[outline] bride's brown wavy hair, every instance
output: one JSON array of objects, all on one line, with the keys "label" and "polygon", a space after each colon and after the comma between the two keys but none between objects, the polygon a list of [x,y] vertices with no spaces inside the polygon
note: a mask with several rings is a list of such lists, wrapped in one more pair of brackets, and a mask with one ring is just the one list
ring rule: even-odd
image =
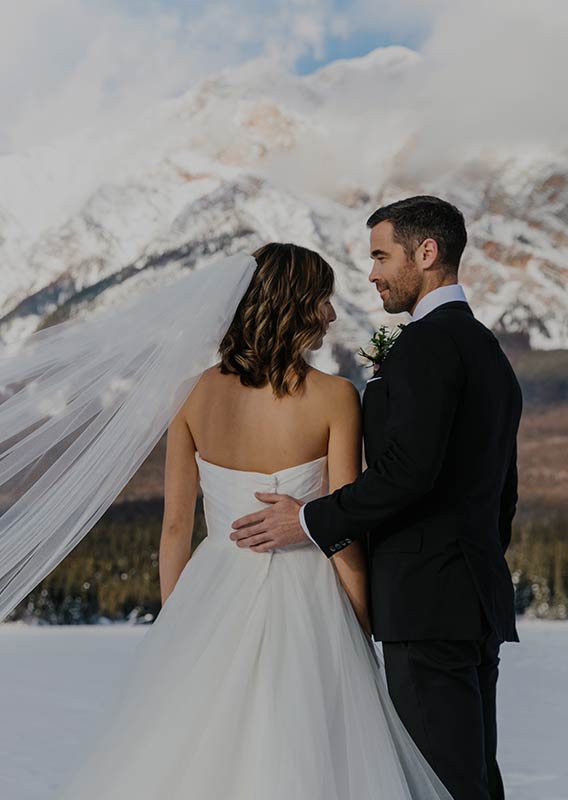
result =
[{"label": "bride's brown wavy hair", "polygon": [[297,392],[302,386],[309,367],[303,355],[319,343],[326,329],[326,322],[321,311],[321,304],[330,298],[334,287],[334,274],[330,265],[315,251],[289,243],[268,243],[251,254],[258,262],[250,284],[220,345],[221,364],[220,371],[224,374],[237,374],[244,386],[260,388],[270,383],[276,396],[281,397]]}]

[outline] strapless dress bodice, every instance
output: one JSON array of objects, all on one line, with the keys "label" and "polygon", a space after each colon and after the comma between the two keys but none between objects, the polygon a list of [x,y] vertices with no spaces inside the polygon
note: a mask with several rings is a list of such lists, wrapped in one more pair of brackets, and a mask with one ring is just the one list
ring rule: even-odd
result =
[{"label": "strapless dress bodice", "polygon": [[209,542],[224,543],[238,550],[234,542],[229,539],[233,520],[267,507],[255,497],[255,492],[287,494],[305,503],[326,494],[328,490],[327,456],[293,466],[270,474],[251,471],[238,470],[217,465],[203,459],[197,452],[195,456],[199,471],[199,479],[203,494],[204,510]]}]

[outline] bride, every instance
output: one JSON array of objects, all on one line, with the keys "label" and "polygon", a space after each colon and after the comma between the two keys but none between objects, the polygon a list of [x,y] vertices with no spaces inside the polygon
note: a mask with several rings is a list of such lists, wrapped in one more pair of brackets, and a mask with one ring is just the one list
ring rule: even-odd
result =
[{"label": "bride", "polygon": [[[254,492],[284,492],[306,502],[354,480],[361,467],[361,430],[359,397],[351,382],[308,366],[309,352],[318,349],[336,316],[331,301],[334,279],[332,269],[318,253],[295,245],[271,243],[259,248],[242,291],[231,290],[236,307],[218,344],[217,363],[200,370],[188,360],[196,377],[167,424],[165,506],[159,557],[162,609],[136,649],[133,672],[124,675],[115,699],[106,708],[89,751],[56,797],[60,800],[156,800],[292,800],[451,800],[450,795],[425,761],[398,718],[389,699],[382,668],[369,634],[365,554],[358,540],[328,560],[312,542],[267,553],[238,548],[230,539],[231,520],[262,507]],[[199,486],[203,494],[208,535],[190,556],[194,510]],[[20,595],[39,572],[24,573],[22,554],[2,572],[2,592],[16,575],[22,575]],[[47,539],[40,543],[61,558],[93,522],[75,527],[64,544]],[[193,298],[193,310],[208,302],[203,291]],[[229,292],[223,280],[206,291]],[[188,306],[186,323],[196,335]],[[153,393],[169,389],[154,382]]]}]

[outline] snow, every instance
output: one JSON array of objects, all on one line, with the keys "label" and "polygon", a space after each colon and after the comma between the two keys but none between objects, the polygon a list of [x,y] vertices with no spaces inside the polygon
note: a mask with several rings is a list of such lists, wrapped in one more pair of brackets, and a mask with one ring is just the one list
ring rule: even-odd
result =
[{"label": "snow", "polygon": [[[103,707],[112,702],[113,693],[119,691],[121,677],[133,665],[136,647],[148,629],[142,626],[114,625],[91,627],[29,627],[18,624],[0,624],[0,706],[2,713],[0,732],[0,797],[6,800],[47,800],[53,797],[95,732]],[[566,723],[568,716],[568,624],[560,622],[520,622],[521,644],[503,646],[499,701],[500,729],[500,760],[509,796],[516,800],[566,800],[568,784],[568,762],[565,755]]]},{"label": "snow", "polygon": [[[72,294],[128,267],[175,257],[175,250],[197,242],[216,251],[221,236],[225,253],[270,239],[296,242],[323,252],[337,270],[342,309],[353,319],[339,343],[355,353],[372,329],[387,320],[376,313],[377,295],[367,290],[368,236],[363,222],[378,204],[412,194],[434,193],[458,203],[466,215],[471,236],[462,274],[477,315],[489,325],[504,319],[512,330],[527,329],[534,347],[568,347],[567,300],[563,288],[567,273],[568,240],[565,234],[565,208],[568,201],[568,159],[564,153],[508,152],[493,156],[472,151],[471,160],[421,172],[412,157],[417,144],[413,109],[404,82],[421,68],[421,56],[403,47],[380,48],[361,58],[336,61],[309,75],[295,75],[276,63],[256,60],[206,79],[182,95],[146,109],[118,130],[85,130],[29,152],[0,158],[0,340],[11,341],[32,331],[40,319],[53,310],[53,289],[61,288],[61,298],[81,304]],[[35,292],[32,302],[3,322],[2,318]],[[106,304],[111,287],[98,294],[96,303]],[[239,241],[244,229],[251,232],[246,242]]]}]

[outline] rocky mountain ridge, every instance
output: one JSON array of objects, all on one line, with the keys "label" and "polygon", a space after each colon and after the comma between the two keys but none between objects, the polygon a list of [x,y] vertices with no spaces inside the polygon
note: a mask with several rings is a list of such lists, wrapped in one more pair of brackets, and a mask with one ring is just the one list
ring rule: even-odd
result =
[{"label": "rocky mountain ridge", "polygon": [[[175,280],[180,270],[205,268],[217,255],[252,249],[268,240],[293,241],[319,250],[336,269],[338,320],[319,359],[320,365],[333,370],[344,366],[345,354],[354,354],[377,324],[400,321],[382,313],[378,296],[366,279],[370,266],[365,219],[378,205],[409,194],[436,193],[460,205],[466,217],[470,237],[460,276],[477,315],[497,332],[523,334],[534,349],[568,349],[568,159],[565,154],[471,153],[459,163],[415,166],[415,144],[420,134],[410,109],[404,107],[404,82],[410,72],[421,67],[418,53],[395,47],[380,49],[363,58],[336,62],[308,76],[292,75],[267,62],[255,62],[211,78],[146,113],[128,128],[94,140],[89,134],[21,155],[0,158],[0,338],[7,342],[64,318],[93,313],[148,285]],[[379,98],[382,112],[375,111],[369,97]]]}]

